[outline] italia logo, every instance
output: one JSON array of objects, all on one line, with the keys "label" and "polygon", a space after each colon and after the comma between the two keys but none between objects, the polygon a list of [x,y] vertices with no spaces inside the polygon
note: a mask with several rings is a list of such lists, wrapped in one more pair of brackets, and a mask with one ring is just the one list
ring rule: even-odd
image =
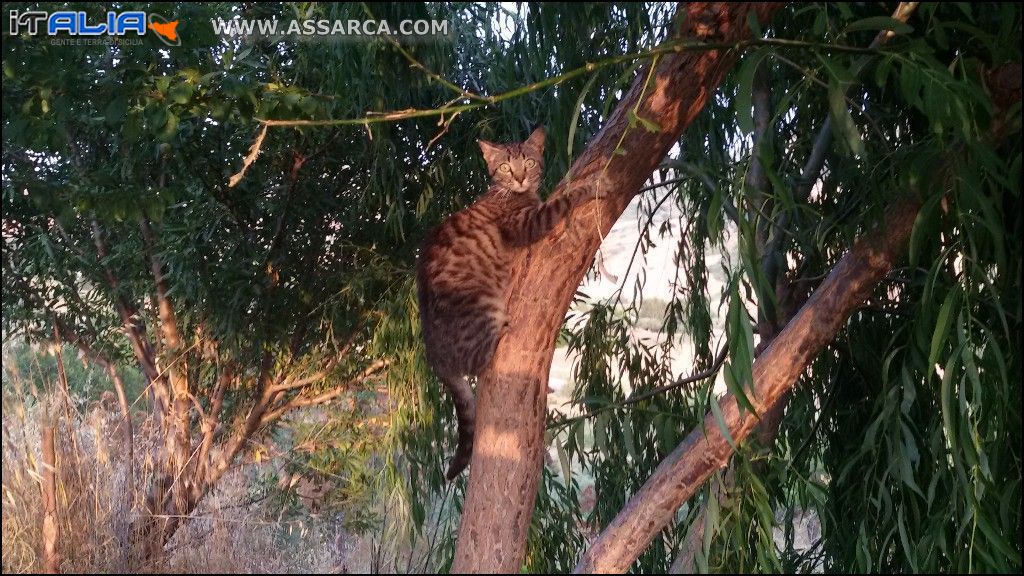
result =
[{"label": "italia logo", "polygon": [[177,27],[180,20],[167,21],[155,14],[149,14],[148,23],[148,28],[154,32],[164,43],[170,46],[181,46],[181,39],[177,32]]},{"label": "italia logo", "polygon": [[148,14],[142,11],[107,12],[104,20],[91,21],[85,11],[28,11],[10,10],[9,15],[9,34],[13,36],[23,33],[33,36],[44,33],[50,36],[65,34],[71,36],[126,36],[133,33],[139,36],[144,36],[150,31],[167,46],[181,46],[181,38],[177,30],[178,20],[168,21],[156,14]]}]

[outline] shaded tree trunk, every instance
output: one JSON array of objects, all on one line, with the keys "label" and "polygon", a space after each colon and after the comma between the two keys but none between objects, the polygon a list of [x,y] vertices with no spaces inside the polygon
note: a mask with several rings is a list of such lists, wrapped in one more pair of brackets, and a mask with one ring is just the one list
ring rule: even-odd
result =
[{"label": "shaded tree trunk", "polygon": [[[774,291],[773,298],[759,297],[758,322],[759,343],[755,351],[755,357],[760,355],[774,339],[782,328],[790,322],[807,297],[803,290],[797,290],[800,279],[788,280],[783,239],[789,232],[790,211],[782,210],[778,218],[778,224],[774,225],[767,219],[758,220],[757,248],[766,285]],[[768,183],[763,176],[763,169],[757,147],[768,128],[770,109],[770,88],[766,68],[762,62],[754,79],[752,100],[755,120],[754,151],[747,183],[755,191],[760,213],[773,214],[772,206],[764,204]],[[803,166],[793,194],[802,202],[806,201],[813,187],[819,180],[828,152],[832,148],[833,132],[831,117],[826,117],[814,139],[812,149]],[[696,556],[701,549],[706,521],[707,502],[704,502],[692,523],[683,544],[668,573],[692,573],[696,564]],[[792,392],[790,388],[762,414],[756,433],[758,444],[763,448],[770,447],[777,435]],[[733,488],[735,476],[730,466],[721,485],[716,485],[712,496],[721,503]],[[892,14],[894,20],[906,22],[918,6],[919,2],[901,2]],[[880,48],[896,35],[891,31],[883,30],[876,35],[868,48]],[[859,74],[866,68],[872,57],[864,56],[854,64],[854,74]],[[768,302],[777,302],[780,309],[768,310]],[[777,231],[769,238],[771,227]],[[847,85],[844,92],[849,91],[851,85]]]},{"label": "shaded tree trunk", "polygon": [[[735,50],[681,49],[655,60],[640,72],[631,89],[604,126],[571,168],[572,186],[595,186],[607,196],[576,210],[569,224],[558,225],[545,239],[521,253],[514,262],[508,307],[512,329],[500,342],[491,369],[481,377],[477,393],[478,420],[467,496],[460,528],[453,572],[518,572],[524,557],[526,539],[540,478],[544,435],[546,387],[557,334],[576,288],[590,266],[602,238],[713,93],[736,58]],[[782,5],[775,3],[733,4],[715,3],[691,3],[677,10],[682,23],[681,37],[724,44],[745,39],[749,36],[748,17],[753,14],[764,23]],[[658,129],[652,133],[640,125],[630,127],[632,114],[654,123]],[[554,193],[565,193],[566,181]]]}]

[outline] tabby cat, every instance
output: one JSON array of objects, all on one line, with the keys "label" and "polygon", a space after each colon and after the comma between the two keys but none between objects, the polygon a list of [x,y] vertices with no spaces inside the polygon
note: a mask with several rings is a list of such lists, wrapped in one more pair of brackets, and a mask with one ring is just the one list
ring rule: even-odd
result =
[{"label": "tabby cat", "polygon": [[543,174],[544,130],[538,127],[525,142],[501,145],[483,140],[479,141],[491,180],[488,192],[467,208],[451,216],[430,233],[421,251],[417,265],[418,299],[427,360],[452,395],[459,427],[458,445],[445,477],[452,481],[469,463],[472,452],[475,421],[475,397],[468,378],[481,374],[490,364],[499,340],[509,327],[506,309],[509,268],[514,252],[541,239],[577,204],[600,196],[585,187],[542,203],[537,193]]}]

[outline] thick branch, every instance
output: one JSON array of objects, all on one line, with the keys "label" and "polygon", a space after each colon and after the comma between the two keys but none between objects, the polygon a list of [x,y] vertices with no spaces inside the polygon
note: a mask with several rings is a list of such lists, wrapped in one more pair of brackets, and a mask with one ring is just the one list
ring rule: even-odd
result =
[{"label": "thick branch", "polygon": [[[745,184],[750,200],[755,208],[754,214],[771,212],[765,203],[769,200],[767,188],[768,183],[763,164],[761,150],[768,131],[771,118],[771,96],[767,64],[762,59],[753,77],[752,92],[753,121],[754,127],[752,135],[752,150],[745,180]],[[767,240],[767,222],[761,218],[756,226],[757,246],[761,250]]]},{"label": "thick branch", "polygon": [[149,221],[143,216],[140,220],[140,229],[146,254],[149,261],[155,285],[160,323],[160,329],[166,344],[172,353],[180,348],[182,341],[180,330],[170,301],[168,297],[169,290],[161,262],[155,251],[155,240],[153,231]]},{"label": "thick branch", "polygon": [[97,221],[93,220],[91,225],[94,243],[97,249],[97,256],[103,269],[105,278],[115,300],[115,307],[121,319],[126,334],[129,338],[134,353],[147,379],[151,381],[155,379],[158,371],[155,364],[152,347],[145,337],[145,327],[138,315],[136,307],[129,303],[121,292],[119,280],[110,267],[105,261],[109,255],[102,231]]},{"label": "thick branch", "polygon": [[[766,63],[762,61],[755,72],[752,88],[752,98],[754,129],[752,136],[752,150],[745,181],[746,192],[752,208],[747,212],[756,223],[754,227],[755,245],[759,254],[765,254],[765,248],[768,242],[771,220],[763,215],[772,213],[772,199],[768,189],[768,180],[762,159],[764,146],[772,144],[771,140],[766,144],[765,140],[769,133],[771,117],[771,103],[770,80]],[[769,294],[760,293],[757,326],[760,331],[766,331],[769,325],[774,326],[778,313],[772,303],[775,299]],[[771,259],[772,265],[765,263],[765,291],[774,289],[777,267]]]},{"label": "thick branch", "polygon": [[[146,216],[142,215],[138,220],[145,254],[149,262],[156,289],[156,299],[160,330],[168,357],[173,359],[165,367],[170,385],[170,401],[168,416],[170,427],[165,439],[165,448],[169,470],[176,477],[172,487],[172,495],[176,514],[187,514],[192,508],[196,499],[196,494],[203,491],[194,472],[199,468],[198,463],[192,459],[192,444],[190,420],[190,413],[193,403],[193,397],[189,390],[187,359],[188,351],[183,348],[180,328],[169,295],[169,290],[162,264],[156,252],[156,244],[153,230]],[[165,533],[172,535],[175,525],[166,527]],[[186,473],[186,468],[190,468],[192,473]]]},{"label": "thick branch", "polygon": [[216,464],[209,469],[207,476],[207,482],[211,484],[216,482],[228,469],[236,456],[243,446],[259,428],[261,420],[275,394],[270,373],[273,363],[273,359],[268,348],[264,352],[257,381],[257,388],[259,396],[247,415],[242,427],[226,444],[222,449]]},{"label": "thick branch", "polygon": [[[698,551],[689,535],[702,535],[707,507],[706,501],[702,506],[691,526],[687,539],[670,568],[669,573],[691,573],[695,560],[692,556]],[[777,435],[788,400],[792,393],[792,388],[776,400],[775,404],[762,417],[757,429],[758,441],[763,446],[768,446]],[[993,94],[993,100],[999,113],[989,135],[994,142],[1002,138],[1004,112],[1020,99],[1020,67],[1009,65],[997,69],[993,72],[999,75],[1009,72],[1012,77],[1015,73],[1017,93],[1001,99],[998,94]],[[798,278],[791,283],[777,286],[777,296],[780,301],[793,298],[793,288],[795,284],[812,280],[808,278],[800,278],[798,273]],[[892,17],[905,22],[918,3],[901,3]],[[725,480],[726,490],[715,490],[713,497],[721,498],[733,482],[731,467]],[[775,336],[776,330],[762,335],[762,342],[758,345],[759,350],[764,350]],[[888,31],[883,31],[875,39],[872,46],[878,47],[893,34]],[[814,150],[806,165],[816,162]],[[818,137],[821,138],[826,129],[830,131],[830,125],[826,125]],[[890,314],[899,314],[898,310],[882,310]],[[859,71],[863,66],[863,59],[855,70]],[[784,321],[788,322],[792,317],[784,315]],[[992,82],[986,82],[992,91]],[[834,391],[829,397],[829,402],[834,396]],[[816,142],[815,150],[820,147]],[[861,305],[861,309],[869,307]]]},{"label": "thick branch", "polygon": [[43,517],[42,522],[42,546],[43,566],[46,573],[60,574],[60,565],[61,557],[59,551],[60,530],[58,520],[57,510],[55,428],[53,422],[44,422],[42,426],[42,434],[41,447],[42,457],[39,463],[40,486],[42,498]]},{"label": "thick branch", "polygon": [[[678,553],[667,571],[668,574],[697,574],[697,561],[698,555],[703,549],[705,531],[707,527],[707,506],[706,501],[699,511],[696,518],[691,524]],[[721,503],[728,495],[729,491],[733,488],[735,479],[735,467],[729,466],[719,482],[713,482],[710,493],[709,498]]]},{"label": "thick branch", "polygon": [[[791,320],[800,302],[793,302],[801,297],[790,283],[786,273],[786,259],[783,248],[784,239],[791,233],[790,224],[794,212],[784,211],[778,215],[777,227],[767,243],[759,245],[762,268],[767,286],[774,291],[774,300],[779,306],[769,315],[763,312],[764,305],[759,307],[759,328],[761,339],[757,352],[764,350],[781,328]],[[798,203],[806,202],[811,192],[814,183],[819,179],[827,153],[831,148],[833,134],[831,117],[827,117],[815,138],[814,143],[796,184],[794,196]],[[758,436],[762,445],[768,445],[776,436],[789,396],[788,392],[772,408],[762,415]],[[894,20],[906,22],[918,6],[919,2],[902,2],[891,15]],[[889,30],[882,30],[874,38],[868,49],[878,49],[894,37],[895,33]],[[853,77],[858,76],[872,60],[871,56],[861,56],[852,67]],[[849,85],[844,88],[844,94],[849,89]]]},{"label": "thick branch", "polygon": [[222,365],[218,365],[217,379],[211,399],[211,406],[202,424],[202,434],[197,461],[200,468],[198,476],[198,481],[204,484],[209,484],[207,477],[211,462],[210,455],[217,429],[225,395],[227,388],[235,378],[232,364],[227,362]]},{"label": "thick branch", "polygon": [[[892,207],[884,224],[856,242],[854,246],[836,265],[828,277],[754,364],[754,391],[748,396],[759,413],[769,407],[792,386],[806,367],[846,322],[851,312],[865,300],[889,271],[904,249],[919,208],[917,199],[906,199]],[[702,428],[695,429],[664,461],[593,544],[576,568],[576,572],[625,572],[658,532],[671,522],[679,506],[690,497],[712,473],[726,465],[733,451],[730,443],[742,441],[757,425],[758,419],[752,412],[741,413],[733,395],[727,395],[719,403],[732,440],[724,437],[713,413],[707,416]]]}]

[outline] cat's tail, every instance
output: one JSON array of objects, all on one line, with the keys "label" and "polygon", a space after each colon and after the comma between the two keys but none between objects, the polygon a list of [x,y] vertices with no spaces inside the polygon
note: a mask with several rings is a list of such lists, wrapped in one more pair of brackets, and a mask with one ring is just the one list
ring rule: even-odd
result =
[{"label": "cat's tail", "polygon": [[470,463],[473,449],[476,414],[476,406],[474,392],[468,380],[464,377],[444,378],[447,389],[452,397],[455,408],[458,425],[458,440],[456,449],[446,474],[446,478],[450,481],[457,477]]}]

